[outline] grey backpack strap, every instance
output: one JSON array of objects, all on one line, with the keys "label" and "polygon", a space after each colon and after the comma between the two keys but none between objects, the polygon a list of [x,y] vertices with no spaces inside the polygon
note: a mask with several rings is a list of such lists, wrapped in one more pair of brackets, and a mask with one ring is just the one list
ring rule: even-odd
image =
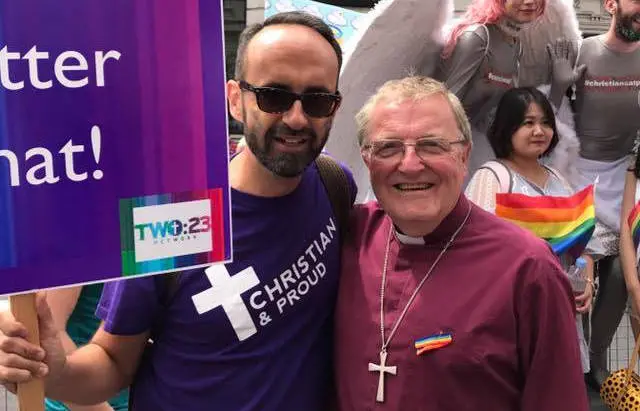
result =
[{"label": "grey backpack strap", "polygon": [[333,213],[336,217],[341,235],[341,239],[344,239],[348,233],[349,217],[350,211],[353,205],[350,184],[346,174],[340,165],[329,156],[325,154],[321,154],[316,160],[316,164],[322,181],[331,204]]},{"label": "grey backpack strap", "polygon": [[488,169],[493,173],[497,180],[499,184],[501,193],[511,193],[513,189],[513,180],[511,171],[506,165],[501,162],[497,160],[491,160],[482,165],[479,169]]}]

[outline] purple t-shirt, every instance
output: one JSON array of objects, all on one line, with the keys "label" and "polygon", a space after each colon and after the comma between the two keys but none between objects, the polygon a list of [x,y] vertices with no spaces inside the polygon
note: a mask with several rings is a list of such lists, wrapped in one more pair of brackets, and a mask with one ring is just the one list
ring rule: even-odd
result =
[{"label": "purple t-shirt", "polygon": [[[232,190],[233,245],[234,263],[184,272],[180,277],[180,285],[169,307],[164,307],[162,293],[167,290],[163,277],[147,277],[106,284],[97,313],[105,322],[105,329],[112,334],[130,335],[152,330],[153,346],[146,351],[136,376],[133,400],[137,410],[274,410],[322,410],[327,398],[331,374],[332,317],[337,291],[339,267],[339,227],[317,170],[314,164],[305,171],[300,185],[290,195],[274,198],[258,197]],[[355,198],[355,186],[349,173],[350,180]]]}]

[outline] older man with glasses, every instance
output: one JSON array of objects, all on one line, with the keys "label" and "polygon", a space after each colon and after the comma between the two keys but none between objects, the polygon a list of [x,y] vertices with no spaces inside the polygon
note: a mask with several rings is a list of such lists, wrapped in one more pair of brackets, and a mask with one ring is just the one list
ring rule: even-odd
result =
[{"label": "older man with glasses", "polygon": [[[233,225],[233,263],[183,273],[174,281],[150,277],[107,284],[97,314],[105,321],[91,342],[66,357],[46,306],[40,303],[41,347],[26,343],[25,330],[9,313],[0,317],[0,377],[1,382],[10,384],[45,375],[47,395],[72,404],[93,404],[103,401],[133,382],[131,410],[325,411],[331,373],[332,315],[337,291],[340,262],[340,220],[330,199],[340,198],[346,214],[355,196],[355,184],[336,163],[315,162],[324,145],[340,98],[337,87],[342,55],[331,29],[319,19],[303,13],[292,12],[275,15],[264,22],[247,28],[240,39],[235,80],[228,81],[227,90],[231,115],[244,124],[247,147],[229,163]],[[322,184],[329,175],[334,176],[333,184]],[[339,189],[342,197],[331,197]],[[334,174],[324,174],[330,168]]]},{"label": "older man with glasses", "polygon": [[523,230],[476,207],[463,196],[462,188],[472,144],[469,124],[459,100],[440,83],[422,76],[390,81],[371,97],[356,117],[362,156],[369,170],[372,186],[378,202],[357,206],[352,216],[351,236],[343,248],[343,265],[336,316],[336,373],[340,410],[345,411],[378,410],[420,410],[583,411],[588,409],[576,335],[572,290],[560,265],[544,243]]}]

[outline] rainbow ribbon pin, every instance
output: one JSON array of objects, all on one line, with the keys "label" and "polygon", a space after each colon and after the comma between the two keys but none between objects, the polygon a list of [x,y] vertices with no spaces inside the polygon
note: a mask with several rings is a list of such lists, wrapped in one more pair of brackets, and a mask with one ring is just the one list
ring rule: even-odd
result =
[{"label": "rainbow ribbon pin", "polygon": [[416,340],[414,345],[416,349],[416,354],[420,355],[425,352],[435,350],[446,346],[452,343],[453,339],[452,334],[449,333],[445,334],[440,334],[431,336]]}]

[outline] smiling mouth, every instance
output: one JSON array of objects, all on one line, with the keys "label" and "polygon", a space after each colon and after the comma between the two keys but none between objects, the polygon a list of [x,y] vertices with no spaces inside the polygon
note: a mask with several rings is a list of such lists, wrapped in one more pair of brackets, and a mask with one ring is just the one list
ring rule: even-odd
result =
[{"label": "smiling mouth", "polygon": [[308,140],[308,138],[298,138],[294,137],[290,138],[278,137],[274,137],[274,141],[275,140],[281,144],[291,147],[298,147],[304,145]]},{"label": "smiling mouth", "polygon": [[413,183],[411,184],[396,184],[393,186],[396,190],[404,192],[407,192],[422,191],[431,189],[434,185],[435,184],[427,183]]}]

